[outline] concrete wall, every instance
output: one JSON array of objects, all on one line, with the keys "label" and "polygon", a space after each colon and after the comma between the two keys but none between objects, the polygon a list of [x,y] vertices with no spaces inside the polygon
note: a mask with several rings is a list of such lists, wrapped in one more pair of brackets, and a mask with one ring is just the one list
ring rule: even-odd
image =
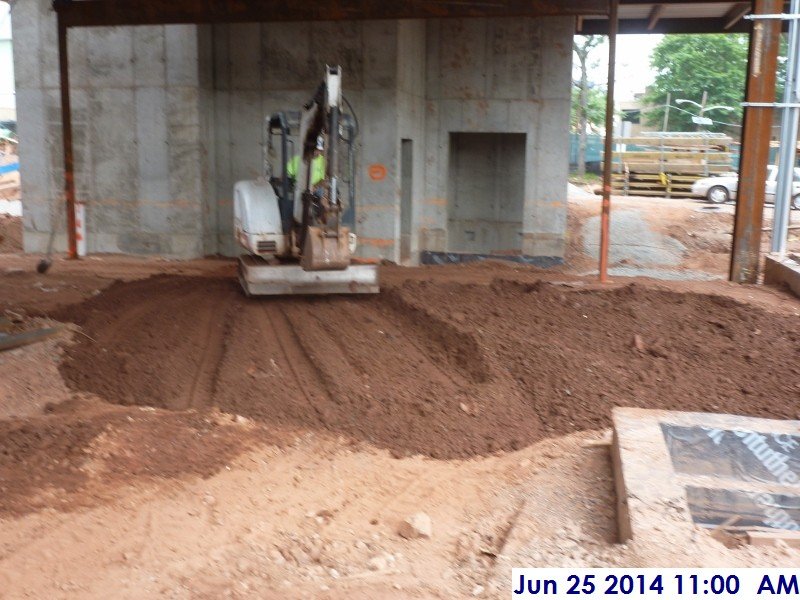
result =
[{"label": "concrete wall", "polygon": [[[534,255],[562,256],[564,244],[572,19],[465,20],[213,25],[76,30],[69,34],[78,196],[87,203],[89,251],[163,254],[184,257],[215,253],[238,254],[233,240],[231,194],[234,181],[262,174],[263,116],[278,110],[299,110],[320,80],[325,62],[343,65],[345,93],[359,118],[356,224],[361,256],[399,260],[402,186],[401,143],[413,149],[413,177],[404,178],[411,191],[411,234],[407,242],[414,263],[420,250],[448,250],[448,206],[454,192],[449,185],[450,134],[460,132],[511,132],[525,134],[523,252]],[[54,225],[57,249],[65,248],[62,202],[54,220],[50,211],[63,186],[55,22],[48,0],[18,2],[13,13],[20,128],[25,249],[42,252]],[[385,167],[386,177],[372,177],[374,165]]]},{"label": "concrete wall", "polygon": [[[411,236],[406,242],[411,259],[400,255],[400,248],[396,248],[398,254],[393,259],[407,264],[416,262],[421,245],[420,230],[423,226],[423,206],[425,199],[425,189],[426,165],[425,161],[426,125],[426,85],[425,70],[427,58],[426,47],[426,25],[424,21],[401,21],[398,26],[397,71],[398,75],[397,92],[398,138],[397,144],[402,144],[403,139],[410,140],[412,173],[411,181],[405,181],[410,187],[411,204],[410,209]],[[402,185],[403,179],[401,153],[397,145],[397,181]],[[397,203],[395,238],[400,242],[400,226],[403,216]],[[402,195],[402,189],[398,192]]]},{"label": "concrete wall", "polygon": [[[210,85],[200,77],[202,29],[192,26],[78,29],[69,33],[69,46],[77,195],[87,205],[88,251],[159,254],[187,257],[203,255],[204,192],[213,174],[206,163],[211,143],[203,116],[211,96],[202,94],[203,85]],[[56,25],[49,0],[31,0],[16,4],[12,16],[15,35],[15,66],[18,106],[25,251],[38,252],[46,250],[50,231],[56,227],[55,248],[64,250],[66,242],[62,197],[63,167]]]},{"label": "concrete wall", "polygon": [[454,192],[449,185],[450,134],[459,132],[478,133],[500,132],[525,134],[524,203],[522,235],[522,253],[532,256],[562,257],[564,252],[566,220],[565,184],[568,172],[568,125],[570,105],[572,20],[568,18],[544,19],[484,19],[430,21],[427,28],[427,94],[426,185],[423,224],[424,246],[430,250],[454,250],[448,241],[447,206]]}]

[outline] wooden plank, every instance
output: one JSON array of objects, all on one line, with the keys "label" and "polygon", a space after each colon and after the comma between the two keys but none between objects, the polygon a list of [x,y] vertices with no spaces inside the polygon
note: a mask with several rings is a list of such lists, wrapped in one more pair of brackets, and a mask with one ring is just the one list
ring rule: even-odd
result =
[{"label": "wooden plank", "polygon": [[613,154],[614,158],[632,159],[641,159],[658,161],[667,160],[679,160],[683,159],[694,160],[720,160],[718,161],[730,160],[731,154],[727,152],[713,151],[708,152],[686,151],[664,152],[653,150],[635,150],[633,151],[620,151]]},{"label": "wooden plank", "polygon": [[785,531],[779,530],[764,530],[747,531],[747,540],[750,545],[759,546],[776,546],[779,541],[791,547],[800,548],[800,532]]}]

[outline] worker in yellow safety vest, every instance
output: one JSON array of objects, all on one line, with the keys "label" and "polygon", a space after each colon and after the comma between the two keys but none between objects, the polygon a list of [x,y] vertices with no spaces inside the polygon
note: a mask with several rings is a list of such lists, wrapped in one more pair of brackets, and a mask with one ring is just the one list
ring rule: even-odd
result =
[{"label": "worker in yellow safety vest", "polygon": [[[325,179],[326,171],[326,163],[324,155],[318,154],[311,160],[311,188],[315,186],[321,181]],[[287,175],[292,179],[296,181],[301,159],[301,155],[296,155],[290,159],[287,165]]]}]

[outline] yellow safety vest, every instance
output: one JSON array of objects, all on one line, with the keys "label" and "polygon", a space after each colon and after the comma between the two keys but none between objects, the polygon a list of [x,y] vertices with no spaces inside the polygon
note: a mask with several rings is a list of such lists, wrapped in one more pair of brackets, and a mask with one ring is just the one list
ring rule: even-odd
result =
[{"label": "yellow safety vest", "polygon": [[[326,171],[326,163],[324,155],[318,155],[313,158],[311,162],[311,178],[312,186],[325,179]],[[297,155],[288,161],[287,170],[288,176],[296,180],[301,159],[300,155]]]}]

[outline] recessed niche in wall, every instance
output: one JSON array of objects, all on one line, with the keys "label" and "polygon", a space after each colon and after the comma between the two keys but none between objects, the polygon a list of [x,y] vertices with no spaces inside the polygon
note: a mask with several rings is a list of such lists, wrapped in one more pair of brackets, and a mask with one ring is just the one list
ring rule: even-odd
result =
[{"label": "recessed niche in wall", "polygon": [[522,246],[522,230],[524,195],[526,135],[518,133],[472,133],[450,132],[450,155],[448,199],[448,243],[450,252],[485,254],[520,254]]}]

